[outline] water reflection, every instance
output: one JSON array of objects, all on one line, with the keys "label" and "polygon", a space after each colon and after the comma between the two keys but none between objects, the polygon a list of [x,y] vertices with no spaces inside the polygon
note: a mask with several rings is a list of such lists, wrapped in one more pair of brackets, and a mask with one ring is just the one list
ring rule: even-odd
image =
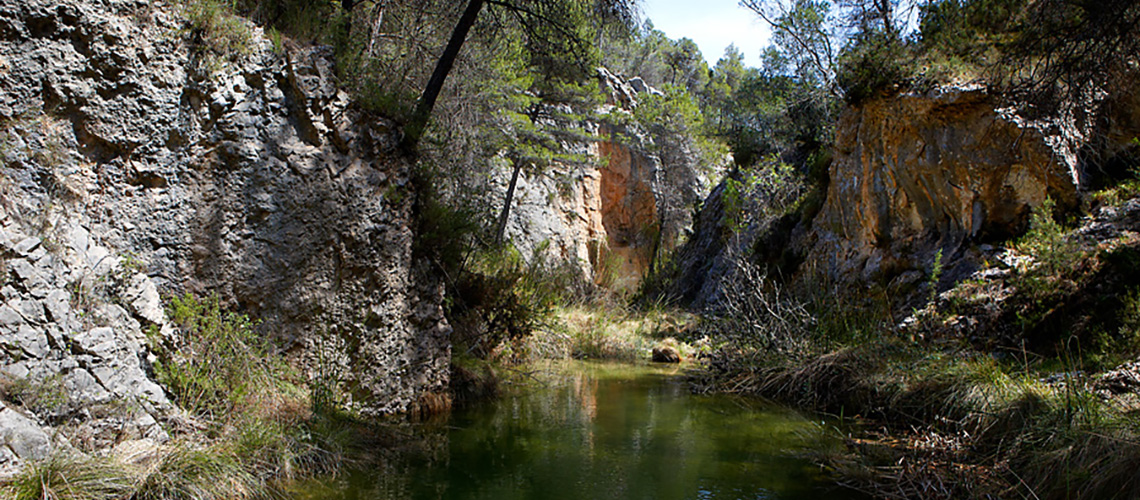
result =
[{"label": "water reflection", "polygon": [[844,493],[828,487],[812,464],[795,456],[794,451],[825,444],[821,426],[790,413],[735,398],[690,395],[683,382],[661,367],[576,363],[552,368],[541,376],[542,383],[512,392],[493,404],[453,415],[447,426],[436,433],[437,445],[387,461],[383,467],[312,485],[300,497],[316,499],[650,499],[760,499],[841,498]]}]

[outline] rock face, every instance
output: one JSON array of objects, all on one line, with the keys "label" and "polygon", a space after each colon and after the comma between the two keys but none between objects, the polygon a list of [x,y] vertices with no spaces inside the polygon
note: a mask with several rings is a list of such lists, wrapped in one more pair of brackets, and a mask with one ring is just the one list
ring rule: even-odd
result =
[{"label": "rock face", "polygon": [[959,253],[965,243],[1015,236],[1025,227],[1031,209],[1050,197],[1063,207],[1075,204],[1079,179],[1075,153],[1077,145],[1061,132],[1050,131],[995,110],[996,101],[981,90],[945,89],[922,95],[910,94],[870,102],[843,114],[837,128],[835,152],[824,206],[814,221],[806,246],[806,262],[843,280],[889,279],[907,270],[924,269],[939,249],[947,259]]},{"label": "rock face", "polygon": [[[144,401],[142,414],[161,421],[170,402],[147,374],[143,327],[167,329],[159,295],[187,292],[219,295],[225,303],[261,320],[260,330],[292,347],[307,368],[339,383],[366,414],[401,412],[423,394],[444,389],[447,379],[449,328],[441,313],[442,290],[412,256],[410,164],[394,150],[399,133],[387,122],[361,111],[335,83],[330,49],[318,47],[277,51],[252,25],[249,52],[217,67],[188,42],[178,10],[135,0],[32,0],[0,3],[0,114],[3,124],[0,224],[6,278],[0,310],[0,368],[9,378],[39,383],[60,376],[75,409],[122,398]],[[35,415],[43,425],[53,418],[49,412]]]},{"label": "rock face", "polygon": [[835,150],[821,209],[808,219],[797,213],[760,219],[733,235],[724,227],[723,187],[715,188],[698,216],[693,237],[679,253],[677,278],[667,293],[699,309],[717,308],[725,282],[732,279],[742,258],[782,276],[842,284],[882,283],[912,288],[928,276],[934,258],[940,250],[948,273],[968,274],[974,244],[1015,236],[1026,227],[1031,210],[1050,197],[1061,206],[1074,206],[1079,186],[1078,151],[1085,139],[1071,127],[1029,122],[996,107],[998,100],[981,89],[946,89],[923,94],[914,93],[874,100],[846,110],[837,126]]},{"label": "rock face", "polygon": [[51,451],[50,437],[33,421],[16,410],[5,406],[0,402],[0,468],[21,460],[40,460],[48,457]]},{"label": "rock face", "polygon": [[[621,289],[633,289],[651,266],[654,250],[663,253],[671,250],[691,223],[691,207],[707,193],[709,182],[702,172],[713,167],[701,164],[689,138],[655,134],[636,125],[589,124],[587,129],[601,138],[597,142],[563,144],[569,152],[594,158],[594,162],[587,164],[556,163],[543,172],[522,174],[518,183],[506,234],[528,256],[545,241],[555,260],[579,262],[583,274],[597,282]],[[599,67],[599,81],[608,99],[602,113],[629,114],[639,102],[639,95],[662,95],[637,77],[627,81]],[[499,189],[504,194],[511,169],[503,167]]]}]

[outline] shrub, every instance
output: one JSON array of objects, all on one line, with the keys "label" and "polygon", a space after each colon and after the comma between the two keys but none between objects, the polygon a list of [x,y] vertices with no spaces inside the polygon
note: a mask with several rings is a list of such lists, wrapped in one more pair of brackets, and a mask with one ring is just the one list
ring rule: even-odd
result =
[{"label": "shrub", "polygon": [[924,53],[924,62],[930,66],[934,73],[964,73],[976,76],[984,67],[992,65],[996,49],[1011,36],[1015,34],[1026,4],[1026,0],[935,0],[919,6],[920,43]]},{"label": "shrub", "polygon": [[338,12],[342,9],[332,2],[314,2],[307,0],[228,0],[228,7],[259,24],[271,26],[273,30],[306,41],[326,43],[332,26],[336,24]]},{"label": "shrub", "polygon": [[417,255],[426,257],[432,260],[446,276],[456,276],[464,265],[473,241],[481,229],[474,210],[461,206],[452,205],[442,201],[444,197],[439,188],[441,174],[437,173],[432,167],[422,163],[414,170],[413,181],[413,189],[416,196],[415,215],[417,229],[412,251]]},{"label": "shrub", "polygon": [[1043,203],[1033,209],[1029,230],[1014,245],[1017,250],[1034,258],[1034,264],[1028,269],[1019,270],[1017,274],[1017,284],[1025,289],[1031,296],[1038,297],[1046,295],[1054,290],[1053,283],[1057,280],[1066,276],[1074,270],[1074,264],[1086,255],[1081,251],[1079,242],[1068,237],[1063,227],[1054,218],[1055,203],[1047,198]]},{"label": "shrub", "polygon": [[898,86],[909,84],[914,72],[908,47],[896,38],[877,33],[866,35],[844,49],[839,59],[839,66],[836,72],[836,82],[843,91],[847,103],[857,104],[871,98],[891,92]]},{"label": "shrub", "polygon": [[54,415],[67,406],[70,401],[70,395],[62,382],[62,374],[55,374],[40,380],[28,378],[20,379],[12,383],[5,391],[12,401],[16,402],[35,413],[42,416]]},{"label": "shrub", "polygon": [[[1129,200],[1140,197],[1140,159],[1124,169],[1123,179],[1092,194],[1092,199],[1101,205],[1105,205],[1113,207],[1121,207]],[[1134,147],[1140,146],[1140,139],[1133,138]],[[1108,175],[1110,181],[1112,176]]]},{"label": "shrub", "polygon": [[477,356],[484,357],[505,341],[518,341],[528,336],[537,329],[548,326],[555,306],[567,300],[566,292],[580,277],[575,275],[573,269],[552,264],[545,257],[545,246],[539,245],[528,264],[516,249],[509,245],[500,248],[482,251],[473,256],[470,266],[462,275],[457,285],[457,296],[449,311],[452,317],[465,316],[472,325],[458,338]]},{"label": "shrub", "polygon": [[211,73],[219,68],[223,61],[233,62],[250,53],[253,42],[253,34],[246,21],[235,15],[232,8],[232,3],[221,0],[187,0],[184,12],[187,19],[186,32],[190,39],[193,49],[198,55],[203,56],[207,71]]},{"label": "shrub", "polygon": [[570,356],[577,359],[588,359],[632,361],[643,358],[649,347],[647,338],[635,331],[633,320],[614,311],[591,312],[587,311],[567,311],[566,333],[570,341]]},{"label": "shrub", "polygon": [[724,311],[717,320],[720,331],[737,344],[774,354],[797,356],[808,351],[814,318],[808,313],[802,302],[790,296],[776,284],[767,280],[766,272],[758,266],[744,259],[738,259],[736,270],[726,283],[724,296]]},{"label": "shrub", "polygon": [[807,192],[807,187],[802,176],[790,165],[781,161],[774,155],[770,155],[753,167],[740,170],[737,175],[726,178],[723,199],[723,213],[722,224],[730,233],[735,234],[755,223],[786,214],[797,208],[798,202]]}]

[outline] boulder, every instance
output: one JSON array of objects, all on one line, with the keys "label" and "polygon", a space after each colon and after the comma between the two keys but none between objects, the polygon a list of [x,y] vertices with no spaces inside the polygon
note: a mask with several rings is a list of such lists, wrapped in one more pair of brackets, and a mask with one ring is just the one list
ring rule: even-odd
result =
[{"label": "boulder", "polygon": [[671,363],[680,363],[683,359],[678,349],[671,345],[661,345],[653,347],[652,351],[652,362]]},{"label": "boulder", "polygon": [[36,422],[17,411],[0,402],[0,447],[7,448],[17,458],[22,461],[45,459],[51,452],[51,441],[48,435]]}]

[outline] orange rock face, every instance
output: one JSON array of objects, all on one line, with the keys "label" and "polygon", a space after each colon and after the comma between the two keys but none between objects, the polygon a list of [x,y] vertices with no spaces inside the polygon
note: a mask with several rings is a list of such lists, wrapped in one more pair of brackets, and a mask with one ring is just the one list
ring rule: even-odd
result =
[{"label": "orange rock face", "polygon": [[612,267],[611,271],[622,286],[633,285],[648,271],[653,245],[652,229],[658,220],[657,204],[652,185],[653,173],[657,160],[633,151],[627,146],[616,142],[608,141],[599,144],[599,155],[604,159],[600,174],[598,209],[600,213],[607,248],[611,256],[608,263],[599,263]]},{"label": "orange rock face", "polygon": [[[568,148],[595,160],[585,164],[556,164],[540,172],[524,173],[520,179],[508,222],[507,235],[525,255],[530,255],[546,241],[551,260],[579,262],[583,274],[599,284],[616,289],[633,289],[650,269],[655,249],[661,254],[672,249],[678,237],[690,223],[690,205],[703,198],[706,180],[698,174],[698,159],[687,137],[657,137],[636,124],[619,125],[595,124],[593,131],[602,139],[596,143],[568,144]],[[618,76],[599,69],[600,79],[609,96],[603,112],[629,113],[640,98],[637,90]],[[641,92],[660,93],[647,87]]]},{"label": "orange rock face", "polygon": [[958,251],[963,243],[1013,235],[1024,228],[1030,210],[1050,196],[1061,205],[1074,204],[1077,186],[1076,161],[1071,142],[1061,133],[1045,133],[1038,127],[995,111],[994,101],[981,91],[953,90],[924,95],[905,95],[873,101],[845,112],[837,128],[836,147],[825,204],[814,222],[808,261],[835,274],[851,278],[889,278],[895,272],[923,267],[940,248],[948,258]]}]

